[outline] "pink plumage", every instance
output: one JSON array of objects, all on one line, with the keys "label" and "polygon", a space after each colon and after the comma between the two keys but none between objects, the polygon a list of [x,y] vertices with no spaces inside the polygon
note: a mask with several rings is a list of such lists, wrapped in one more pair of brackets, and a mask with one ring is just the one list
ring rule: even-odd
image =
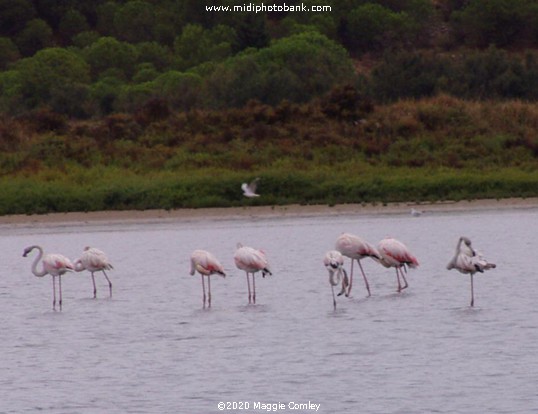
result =
[{"label": "pink plumage", "polygon": [[97,292],[94,273],[100,271],[103,273],[109,285],[109,295],[112,296],[112,284],[105,270],[111,270],[113,267],[105,253],[99,249],[86,246],[82,255],[75,263],[75,271],[80,272],[87,269],[91,274],[93,286],[93,294],[95,299]]},{"label": "pink plumage", "polygon": [[208,307],[211,307],[210,275],[217,274],[224,277],[226,276],[223,267],[214,255],[205,250],[194,250],[191,255],[191,267],[190,274],[194,275],[196,270],[201,276],[203,291],[203,305],[205,308],[206,302],[206,296],[204,276],[208,278],[208,293],[207,297]]},{"label": "pink plumage", "polygon": [[335,249],[345,256],[351,258],[351,266],[349,280],[349,284],[346,292],[346,296],[349,296],[352,287],[353,277],[353,262],[356,260],[360,268],[369,297],[371,294],[369,284],[361,264],[360,260],[366,257],[370,257],[378,260],[380,257],[379,253],[375,247],[357,236],[347,233],[342,233],[337,239],[335,245]]},{"label": "pink plumage", "polygon": [[[396,270],[398,286],[397,292],[400,292],[409,286],[405,277],[404,270],[406,271],[406,266],[412,268],[416,268],[419,264],[417,259],[410,251],[405,244],[394,238],[385,238],[379,242],[377,247],[381,258],[378,260],[384,267],[394,267]],[[401,285],[400,276],[401,276],[404,282],[404,286]]]},{"label": "pink plumage", "polygon": [[[60,254],[48,254],[43,257],[43,250],[41,246],[33,245],[26,248],[23,253],[23,257],[27,257],[32,250],[37,249],[39,253],[33,262],[31,272],[38,277],[43,277],[48,274],[52,275],[53,287],[53,310],[56,310],[56,277],[58,277],[59,285],[58,292],[59,290],[59,308],[62,309],[62,299],[61,276],[67,272],[73,271],[74,267],[70,259]],[[42,270],[37,270],[38,263],[42,258]]]},{"label": "pink plumage", "polygon": [[[264,278],[267,274],[272,275],[265,252],[261,250],[258,250],[248,246],[244,246],[240,243],[237,244],[237,249],[234,255],[234,261],[237,268],[246,272],[249,298],[249,303],[256,303],[255,276],[255,272],[261,271]],[[252,274],[252,282],[253,288],[251,292],[249,274]]]}]

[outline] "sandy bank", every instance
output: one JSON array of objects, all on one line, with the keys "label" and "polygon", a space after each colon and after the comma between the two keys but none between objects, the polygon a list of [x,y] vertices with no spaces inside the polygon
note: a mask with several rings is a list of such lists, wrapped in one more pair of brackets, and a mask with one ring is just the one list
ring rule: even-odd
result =
[{"label": "sandy bank", "polygon": [[14,215],[0,216],[0,224],[27,224],[104,222],[145,221],[185,220],[189,221],[203,219],[228,219],[246,217],[260,218],[267,217],[296,217],[344,215],[355,214],[359,215],[384,214],[410,214],[412,208],[426,213],[433,212],[468,211],[528,208],[538,208],[538,198],[520,199],[512,199],[425,203],[420,204],[412,203],[390,203],[385,205],[359,204],[347,204],[331,206],[321,205],[257,206],[226,208],[183,209],[171,210],[119,211],[82,212],[60,213],[37,215]]}]

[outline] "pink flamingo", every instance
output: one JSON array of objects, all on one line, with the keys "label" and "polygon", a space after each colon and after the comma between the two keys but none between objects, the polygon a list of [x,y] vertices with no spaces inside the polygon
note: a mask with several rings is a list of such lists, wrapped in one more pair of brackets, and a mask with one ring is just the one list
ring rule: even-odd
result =
[{"label": "pink flamingo", "polygon": [[[237,249],[234,255],[234,260],[237,268],[246,272],[248,288],[249,303],[256,303],[255,276],[256,272],[261,271],[264,278],[267,274],[272,275],[268,263],[266,256],[264,252],[238,243],[237,245]],[[253,288],[251,292],[249,273],[252,274],[252,284]]]},{"label": "pink flamingo", "polygon": [[93,284],[93,297],[96,298],[97,289],[94,276],[94,272],[102,271],[109,285],[109,295],[112,296],[112,284],[105,270],[109,270],[114,269],[104,252],[96,248],[89,247],[85,247],[82,255],[75,263],[75,271],[80,272],[86,270],[90,271]]},{"label": "pink flamingo", "polygon": [[331,286],[333,299],[333,306],[336,311],[336,300],[333,287],[341,283],[342,284],[342,288],[338,295],[339,296],[345,293],[347,287],[349,283],[347,275],[343,267],[344,260],[342,254],[338,251],[332,250],[327,252],[324,258],[323,262],[329,273],[329,282]]},{"label": "pink flamingo", "polygon": [[[24,249],[23,257],[26,257],[32,250],[37,249],[39,253],[32,265],[31,272],[38,277],[42,277],[48,274],[52,275],[53,285],[53,310],[56,310],[56,276],[59,280],[59,308],[62,309],[62,299],[61,280],[61,276],[67,272],[75,270],[71,260],[60,254],[48,254],[43,258],[43,248],[35,244]],[[42,259],[42,268],[39,272],[37,269],[38,262]]]},{"label": "pink flamingo", "polygon": [[447,264],[447,269],[450,270],[454,268],[464,274],[470,274],[471,286],[471,301],[470,306],[474,307],[474,296],[473,275],[477,272],[483,273],[484,271],[492,268],[496,268],[496,264],[488,262],[481,253],[473,249],[469,238],[465,237],[460,237],[457,245],[455,254],[451,261]]},{"label": "pink flamingo", "polygon": [[369,284],[361,264],[360,260],[366,257],[372,257],[370,258],[380,259],[381,257],[375,247],[358,237],[348,233],[344,233],[338,237],[335,245],[335,249],[345,256],[351,258],[351,267],[349,279],[349,285],[347,289],[346,296],[349,296],[352,287],[353,275],[353,261],[356,260],[360,268],[369,297],[371,294]]},{"label": "pink flamingo", "polygon": [[[398,286],[398,292],[400,292],[408,287],[408,284],[404,274],[404,269],[406,272],[406,265],[411,268],[415,268],[419,265],[418,261],[415,257],[403,243],[393,238],[385,238],[379,242],[377,248],[381,257],[378,261],[384,266],[388,268],[393,266],[396,270]],[[405,285],[402,287],[400,280],[400,273]]]},{"label": "pink flamingo", "polygon": [[203,291],[203,306],[205,309],[206,303],[206,296],[204,276],[207,276],[208,280],[208,295],[207,297],[208,307],[211,307],[210,275],[217,274],[223,277],[226,277],[222,266],[218,260],[209,252],[204,250],[194,250],[191,255],[191,266],[190,275],[194,275],[196,270],[201,276]]}]

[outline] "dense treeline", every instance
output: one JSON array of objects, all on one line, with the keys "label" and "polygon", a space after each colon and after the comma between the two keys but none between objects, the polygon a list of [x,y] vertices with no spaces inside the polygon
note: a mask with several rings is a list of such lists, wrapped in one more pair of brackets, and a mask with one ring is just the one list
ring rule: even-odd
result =
[{"label": "dense treeline", "polygon": [[529,0],[303,0],[286,0],[286,4],[331,5],[331,12],[248,12],[222,13],[206,11],[206,5],[243,5],[235,0],[212,1],[184,0],[155,1],[147,0],[77,2],[73,0],[0,0],[0,111],[14,115],[45,108],[76,118],[98,117],[116,112],[133,112],[151,100],[163,99],[172,110],[211,109],[242,106],[252,99],[274,106],[285,100],[302,104],[340,84],[353,84],[361,94],[380,101],[389,101],[405,97],[420,97],[443,93],[471,99],[502,98],[536,99],[538,92],[538,74],[536,53],[512,53],[538,45],[538,2]]}]

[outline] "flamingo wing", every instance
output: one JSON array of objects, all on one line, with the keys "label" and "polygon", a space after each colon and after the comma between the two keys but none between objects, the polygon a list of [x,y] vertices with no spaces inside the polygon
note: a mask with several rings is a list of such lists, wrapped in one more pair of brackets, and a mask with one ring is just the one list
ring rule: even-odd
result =
[{"label": "flamingo wing", "polygon": [[380,258],[380,255],[376,248],[367,242],[360,238],[354,235],[347,233],[343,233],[337,240],[335,245],[335,249],[340,252],[344,255],[351,258],[356,259],[360,259],[364,257],[371,257]]},{"label": "flamingo wing", "polygon": [[104,270],[108,270],[113,268],[104,252],[98,249],[94,248],[87,248],[84,252],[80,260],[83,266],[88,270],[93,271]]},{"label": "flamingo wing", "polygon": [[75,269],[73,264],[70,259],[60,254],[49,254],[44,257],[43,262],[44,269],[49,273],[53,275],[60,275],[68,271],[72,271]]},{"label": "flamingo wing", "polygon": [[268,263],[265,254],[261,251],[248,247],[242,247],[237,250],[234,256],[234,260],[236,265],[239,269],[244,270],[248,272],[253,272],[261,270],[268,267]]},{"label": "flamingo wing", "polygon": [[387,262],[389,262],[394,265],[398,265],[405,264],[412,268],[417,267],[419,264],[416,258],[403,243],[395,239],[391,238],[381,240],[378,246],[379,252]]}]

